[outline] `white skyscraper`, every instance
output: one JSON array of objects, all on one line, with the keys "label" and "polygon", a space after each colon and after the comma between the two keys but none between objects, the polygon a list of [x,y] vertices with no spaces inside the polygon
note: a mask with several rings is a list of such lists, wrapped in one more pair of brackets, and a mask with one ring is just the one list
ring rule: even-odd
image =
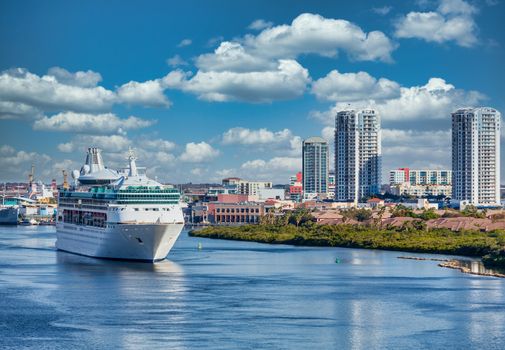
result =
[{"label": "white skyscraper", "polygon": [[378,113],[372,109],[365,109],[361,110],[347,110],[338,112],[335,121],[335,196],[336,200],[357,202],[364,197],[379,193],[381,181],[381,140],[380,117]]},{"label": "white skyscraper", "polygon": [[326,196],[328,189],[329,163],[329,150],[327,141],[320,137],[311,137],[303,141],[302,153],[303,185],[304,197],[308,199],[312,197],[321,196]]},{"label": "white skyscraper", "polygon": [[480,108],[469,108],[459,109],[452,114],[452,148],[453,188],[452,195],[454,201],[468,201],[471,205],[490,206],[499,205],[500,201],[500,126],[501,114],[493,108],[482,107]]}]

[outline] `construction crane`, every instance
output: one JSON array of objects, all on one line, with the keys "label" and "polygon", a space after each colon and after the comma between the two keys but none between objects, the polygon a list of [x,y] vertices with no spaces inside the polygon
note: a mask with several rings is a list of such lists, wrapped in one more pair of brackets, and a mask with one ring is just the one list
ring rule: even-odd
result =
[{"label": "construction crane", "polygon": [[36,190],[34,190],[34,165],[32,162],[31,169],[29,176],[29,181],[28,194],[28,198],[31,198],[36,195]]},{"label": "construction crane", "polygon": [[63,174],[63,188],[64,190],[68,190],[69,188],[69,184],[67,178],[68,177],[67,174],[66,170],[62,170]]},{"label": "construction crane", "polygon": [[31,167],[31,171],[29,175],[29,186],[31,187],[33,183],[34,177],[34,164],[32,164]]}]

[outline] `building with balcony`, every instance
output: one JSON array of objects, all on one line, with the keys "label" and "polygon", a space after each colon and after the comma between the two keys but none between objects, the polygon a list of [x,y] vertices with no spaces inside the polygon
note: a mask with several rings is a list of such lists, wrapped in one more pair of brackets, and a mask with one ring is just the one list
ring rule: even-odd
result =
[{"label": "building with balcony", "polygon": [[453,201],[478,206],[500,206],[500,131],[501,113],[493,108],[481,107],[479,108],[465,108],[459,109],[452,114],[452,197]]},{"label": "building with balcony", "polygon": [[363,109],[361,110],[345,110],[337,113],[335,120],[335,199],[339,201],[352,201],[356,203],[362,198],[369,197],[380,192],[381,178],[381,130],[379,113],[372,109]]},{"label": "building with balcony", "polygon": [[452,193],[452,170],[441,170],[423,169],[421,170],[405,168],[400,168],[395,170],[390,171],[390,187],[389,192],[396,195],[404,195],[420,197],[435,196],[440,196],[451,197]]},{"label": "building with balcony", "polygon": [[249,181],[238,178],[227,178],[222,180],[222,185],[229,189],[236,188],[235,193],[239,194],[248,195],[258,195],[258,190],[265,188],[272,188],[272,182],[256,181]]},{"label": "building with balcony", "polygon": [[329,150],[327,141],[320,137],[311,137],[303,141],[302,148],[302,172],[303,194],[304,198],[326,197],[328,189],[329,163]]}]

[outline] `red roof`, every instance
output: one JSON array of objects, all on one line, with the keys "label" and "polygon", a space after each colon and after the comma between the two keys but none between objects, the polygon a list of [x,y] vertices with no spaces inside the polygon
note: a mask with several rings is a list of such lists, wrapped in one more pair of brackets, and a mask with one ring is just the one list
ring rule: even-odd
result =
[{"label": "red roof", "polygon": [[367,203],[379,203],[384,201],[384,200],[377,198],[372,198],[368,200],[367,199]]}]

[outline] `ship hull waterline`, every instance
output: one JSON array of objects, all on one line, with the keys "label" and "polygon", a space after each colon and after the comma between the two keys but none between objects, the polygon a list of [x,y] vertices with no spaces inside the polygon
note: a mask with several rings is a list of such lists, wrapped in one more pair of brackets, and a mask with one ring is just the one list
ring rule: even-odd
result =
[{"label": "ship hull waterline", "polygon": [[95,258],[151,262],[157,262],[165,259],[175,243],[185,225],[181,223],[165,224],[118,224],[105,228],[92,227],[65,223],[57,223],[57,235],[56,248],[62,251]]}]

